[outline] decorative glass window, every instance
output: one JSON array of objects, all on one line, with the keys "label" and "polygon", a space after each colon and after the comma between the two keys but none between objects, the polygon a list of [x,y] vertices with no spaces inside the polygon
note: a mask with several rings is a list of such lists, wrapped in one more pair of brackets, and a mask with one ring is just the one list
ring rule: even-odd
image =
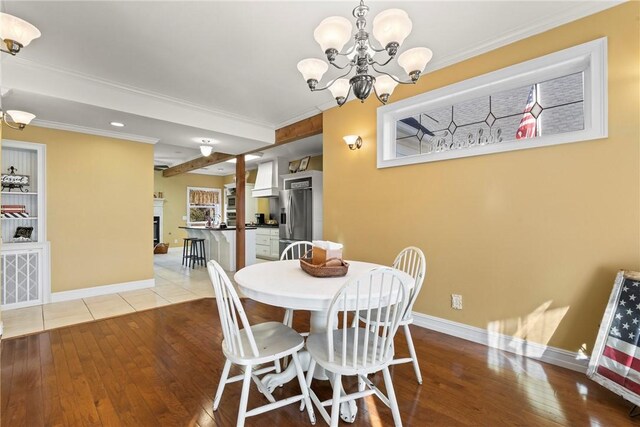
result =
[{"label": "decorative glass window", "polygon": [[378,113],[378,168],[441,160],[601,138],[607,137],[606,94],[606,38],[539,58],[379,108]]},{"label": "decorative glass window", "polygon": [[200,187],[187,187],[187,225],[205,225],[208,219],[214,222],[221,217],[221,193],[220,189]]}]

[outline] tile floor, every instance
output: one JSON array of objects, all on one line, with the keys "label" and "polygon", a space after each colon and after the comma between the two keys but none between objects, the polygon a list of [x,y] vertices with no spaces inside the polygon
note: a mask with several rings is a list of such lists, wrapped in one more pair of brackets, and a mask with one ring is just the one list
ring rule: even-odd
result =
[{"label": "tile floor", "polygon": [[[53,303],[1,312],[4,326],[3,339],[24,335],[84,322],[106,318],[192,300],[214,296],[206,268],[187,269],[181,265],[181,251],[171,251],[165,255],[154,255],[154,262],[156,287],[76,300]],[[229,272],[229,277],[233,280],[233,274]]]}]

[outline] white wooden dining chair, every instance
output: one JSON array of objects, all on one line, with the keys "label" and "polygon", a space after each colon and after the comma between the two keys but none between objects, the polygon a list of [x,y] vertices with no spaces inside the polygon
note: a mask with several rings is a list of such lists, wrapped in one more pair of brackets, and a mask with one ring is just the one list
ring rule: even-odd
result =
[{"label": "white wooden dining chair", "polygon": [[[338,425],[341,403],[375,394],[391,409],[395,426],[400,427],[402,423],[388,366],[393,358],[393,340],[407,305],[409,279],[399,271],[386,267],[380,267],[349,281],[340,289],[331,302],[325,332],[310,334],[305,344],[311,357],[307,378],[311,399],[327,423],[333,427]],[[312,389],[311,385],[316,364],[333,374],[333,398],[325,401],[320,401]],[[353,393],[341,396],[341,380],[343,376],[358,376],[359,384],[364,384],[363,389]],[[387,397],[368,379],[366,375],[383,371]],[[349,325],[348,316],[349,311],[365,314],[364,328],[357,325]],[[327,413],[326,406],[331,406],[331,413]]]},{"label": "white wooden dining chair", "polygon": [[[236,426],[243,426],[246,417],[254,416],[290,404],[302,401],[309,406],[308,415],[311,423],[315,425],[315,416],[310,404],[309,393],[297,352],[304,347],[304,339],[294,330],[279,322],[268,322],[250,326],[238,295],[225,272],[217,262],[213,260],[208,262],[208,271],[214,289],[223,335],[222,348],[226,360],[213,403],[213,410],[217,411],[226,384],[243,380]],[[258,376],[273,371],[279,372],[279,359],[292,356],[301,390],[301,394],[276,401]],[[260,392],[268,399],[269,403],[247,411],[247,406],[251,380],[253,380]],[[244,369],[244,373],[230,378],[228,376],[232,364],[239,365]],[[269,364],[266,368],[254,370],[258,365]]]},{"label": "white wooden dining chair", "polygon": [[[284,250],[281,255],[280,260],[293,260],[303,258],[313,246],[312,242],[306,241],[299,241],[289,244]],[[283,321],[284,324],[292,328],[293,322],[294,309],[286,309],[285,314]],[[307,336],[307,333],[302,334]]]},{"label": "white wooden dining chair", "polygon": [[[406,309],[400,324],[403,328],[407,343],[410,357],[404,358],[394,359],[391,364],[413,363],[416,378],[419,384],[423,382],[415,349],[410,330],[409,325],[413,323],[412,310],[414,304],[423,284],[426,272],[426,260],[422,251],[416,247],[407,247],[398,254],[393,264],[393,268],[403,271],[413,277],[415,281],[413,289],[411,290]],[[361,312],[359,317],[360,321],[364,323],[365,319]],[[385,318],[384,314],[380,318]]]}]

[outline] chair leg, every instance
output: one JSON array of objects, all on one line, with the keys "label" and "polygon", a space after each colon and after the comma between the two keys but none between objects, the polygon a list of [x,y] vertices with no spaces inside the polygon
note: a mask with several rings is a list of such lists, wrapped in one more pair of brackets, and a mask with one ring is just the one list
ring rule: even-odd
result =
[{"label": "chair leg", "polygon": [[[310,390],[314,372],[316,364],[316,361],[312,358],[311,358],[307,373],[306,380],[306,385],[308,390]],[[305,404],[305,403],[304,399],[301,403],[300,407],[300,411],[304,410]]]},{"label": "chair leg", "polygon": [[217,390],[214,400],[213,405],[213,411],[216,411],[219,405],[226,383],[231,365],[231,362],[228,360],[226,360]]},{"label": "chair leg", "polygon": [[306,405],[308,414],[311,424],[315,425],[316,421],[315,415],[313,409],[309,396],[309,389],[305,380],[304,375],[299,359],[297,352],[292,354],[292,358],[294,365],[296,369],[298,379],[301,389],[303,397],[303,401]]},{"label": "chair leg", "polygon": [[[275,372],[277,373],[281,373],[281,369],[280,360],[278,359],[279,360],[275,360],[274,363]],[[286,359],[285,360],[286,362]]]},{"label": "chair leg", "polygon": [[243,383],[239,406],[237,422],[237,427],[243,427],[244,425],[247,407],[249,390],[251,385],[251,380],[252,366],[248,364],[245,368]]},{"label": "chair leg", "polygon": [[[289,309],[285,309],[285,315],[283,320],[283,324],[287,326],[292,327],[293,314],[293,310]],[[283,367],[287,369],[288,363],[288,357],[283,358]]]},{"label": "chair leg", "polygon": [[419,384],[422,384],[423,382],[418,362],[418,359],[415,350],[410,330],[409,325],[404,325],[404,330],[407,342],[410,355],[413,365],[416,377]]},{"label": "chair leg", "polygon": [[402,423],[397,402],[392,382],[391,376],[389,372],[388,366],[384,368],[383,373],[386,391],[387,391],[387,398],[389,399],[390,407],[394,421],[395,427],[402,427]]},{"label": "chair leg", "polygon": [[341,375],[335,374],[334,378],[333,389],[333,393],[331,413],[331,420],[330,427],[337,427],[339,422],[340,414],[341,381]]}]

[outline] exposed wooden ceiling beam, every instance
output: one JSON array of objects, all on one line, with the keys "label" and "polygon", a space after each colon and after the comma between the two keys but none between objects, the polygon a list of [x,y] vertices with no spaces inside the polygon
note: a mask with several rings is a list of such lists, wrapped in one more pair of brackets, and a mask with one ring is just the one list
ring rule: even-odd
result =
[{"label": "exposed wooden ceiling beam", "polygon": [[214,152],[209,157],[200,157],[164,170],[162,175],[165,177],[169,177],[185,173],[225,161],[234,158],[235,156],[230,154]]},{"label": "exposed wooden ceiling beam", "polygon": [[[323,124],[322,113],[316,115],[302,120],[279,129],[275,130],[275,144],[268,146],[255,149],[238,155],[241,156],[257,152],[264,152],[274,147],[290,143],[311,136],[323,133]],[[200,157],[184,163],[174,166],[163,171],[163,177],[169,177],[174,176],[226,161],[237,156],[229,154],[216,152],[207,157]]]},{"label": "exposed wooden ceiling beam", "polygon": [[321,113],[292,124],[276,130],[276,140],[275,145],[281,145],[311,136],[323,133],[323,115]]}]

